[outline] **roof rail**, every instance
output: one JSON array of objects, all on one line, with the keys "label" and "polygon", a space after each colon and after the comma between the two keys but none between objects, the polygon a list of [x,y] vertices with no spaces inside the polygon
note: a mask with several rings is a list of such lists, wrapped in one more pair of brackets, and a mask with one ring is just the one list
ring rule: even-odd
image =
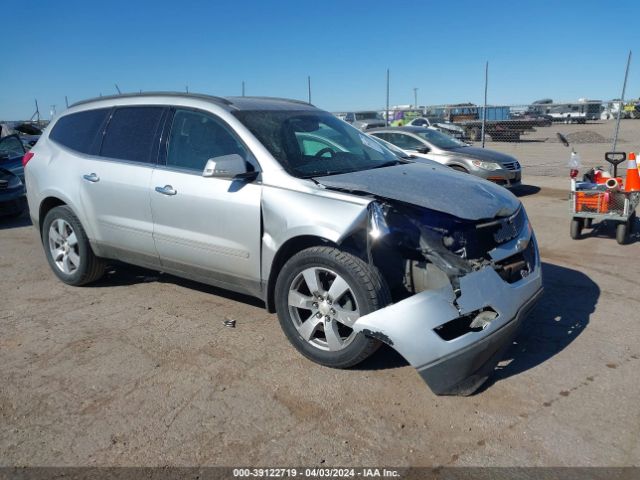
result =
[{"label": "roof rail", "polygon": [[105,96],[101,96],[79,101],[72,104],[70,107],[74,107],[96,101],[105,100],[124,98],[147,97],[158,96],[167,96],[182,97],[197,98],[214,102],[226,105],[230,105],[233,103],[225,98],[203,94],[163,91],[156,92],[129,93]]},{"label": "roof rail", "polygon": [[226,98],[228,98],[230,103],[233,104],[232,100],[238,99],[242,99],[244,98],[249,99],[272,100],[281,101],[299,104],[311,106],[315,106],[306,101],[294,99],[280,97],[262,96],[231,96]]}]

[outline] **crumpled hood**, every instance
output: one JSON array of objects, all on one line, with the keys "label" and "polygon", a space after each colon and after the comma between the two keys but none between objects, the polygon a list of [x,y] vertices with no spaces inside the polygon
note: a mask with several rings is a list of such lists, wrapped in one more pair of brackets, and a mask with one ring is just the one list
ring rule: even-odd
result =
[{"label": "crumpled hood", "polygon": [[462,219],[474,220],[489,219],[499,216],[507,216],[515,212],[521,203],[514,195],[504,188],[465,173],[457,172],[447,167],[414,163],[314,178],[317,182],[326,187],[349,191],[366,193],[391,200],[395,200],[450,214]]},{"label": "crumpled hood", "polygon": [[503,153],[492,150],[469,146],[445,150],[441,153],[444,155],[451,155],[464,157],[484,161],[488,161],[500,163],[511,163],[517,160],[513,157]]}]

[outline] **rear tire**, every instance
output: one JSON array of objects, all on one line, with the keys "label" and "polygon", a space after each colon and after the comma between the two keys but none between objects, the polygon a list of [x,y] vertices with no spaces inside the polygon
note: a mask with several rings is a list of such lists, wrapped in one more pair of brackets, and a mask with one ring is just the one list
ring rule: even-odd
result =
[{"label": "rear tire", "polygon": [[358,318],[386,306],[390,301],[390,294],[378,270],[353,255],[332,247],[311,247],[300,252],[289,259],[280,272],[276,282],[275,291],[276,308],[281,327],[288,339],[298,351],[311,360],[322,365],[337,368],[351,367],[365,360],[380,346],[380,342],[361,333],[355,333],[350,326]]},{"label": "rear tire", "polygon": [[43,223],[42,232],[43,245],[48,262],[55,275],[62,281],[68,285],[79,286],[94,282],[104,275],[106,265],[103,259],[96,257],[92,250],[86,234],[78,218],[67,205],[53,208],[46,215]]}]

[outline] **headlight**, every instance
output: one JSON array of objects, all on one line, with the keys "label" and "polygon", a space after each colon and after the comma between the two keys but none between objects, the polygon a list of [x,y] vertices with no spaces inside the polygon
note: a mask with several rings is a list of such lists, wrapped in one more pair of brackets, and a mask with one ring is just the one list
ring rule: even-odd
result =
[{"label": "headlight", "polygon": [[477,167],[480,168],[487,170],[497,170],[502,168],[500,164],[492,162],[487,162],[476,160],[472,160],[472,164]]}]

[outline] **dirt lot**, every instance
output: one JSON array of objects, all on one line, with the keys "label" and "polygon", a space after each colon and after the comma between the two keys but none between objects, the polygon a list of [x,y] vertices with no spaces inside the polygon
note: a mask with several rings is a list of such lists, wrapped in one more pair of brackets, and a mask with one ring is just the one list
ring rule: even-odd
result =
[{"label": "dirt lot", "polygon": [[[581,241],[571,241],[568,234],[566,162],[569,151],[557,143],[534,141],[512,145],[492,143],[488,146],[515,153],[525,166],[526,187],[519,192],[536,230],[544,263],[545,295],[490,383],[473,397],[435,397],[412,368],[392,350],[384,349],[359,369],[340,371],[317,366],[296,353],[281,332],[274,315],[268,314],[256,300],[146,270],[117,267],[97,285],[83,288],[66,287],[51,274],[35,231],[26,218],[0,222],[0,465],[322,465],[326,466],[489,465],[640,465],[640,381],[639,281],[640,235],[635,236],[631,245],[619,246],[605,229]],[[625,149],[638,148],[640,121],[625,121],[621,133]],[[575,145],[589,163],[609,148],[604,144]],[[560,126],[563,131],[586,128],[612,132],[612,123],[583,126]],[[534,133],[541,138],[553,136],[553,126]],[[223,327],[224,319],[237,319],[237,329]]]}]

